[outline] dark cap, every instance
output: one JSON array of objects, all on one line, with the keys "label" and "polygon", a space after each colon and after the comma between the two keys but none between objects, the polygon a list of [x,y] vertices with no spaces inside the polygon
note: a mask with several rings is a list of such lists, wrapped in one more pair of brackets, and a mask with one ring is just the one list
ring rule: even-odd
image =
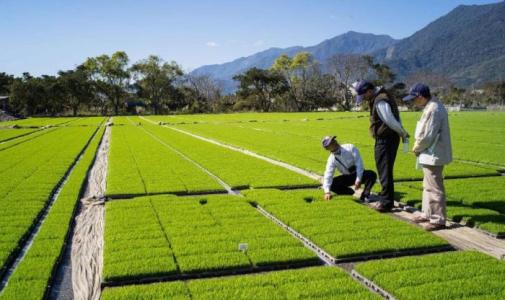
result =
[{"label": "dark cap", "polygon": [[420,83],[417,83],[411,87],[409,91],[408,95],[403,98],[403,101],[407,101],[405,102],[411,101],[417,97],[421,96],[425,98],[430,98],[431,96],[430,90],[428,86],[424,84]]},{"label": "dark cap", "polygon": [[332,142],[336,140],[336,136],[325,136],[322,140],[322,146],[325,148],[327,148]]},{"label": "dark cap", "polygon": [[367,81],[363,80],[358,80],[352,84],[352,87],[355,91],[357,95],[356,100],[356,101],[358,105],[361,104],[361,103],[363,99],[363,95],[367,90],[374,89],[375,87],[373,84]]}]

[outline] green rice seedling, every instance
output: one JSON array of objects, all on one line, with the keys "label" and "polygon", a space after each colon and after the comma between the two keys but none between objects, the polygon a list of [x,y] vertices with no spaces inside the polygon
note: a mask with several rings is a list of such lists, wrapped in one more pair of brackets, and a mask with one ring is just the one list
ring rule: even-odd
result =
[{"label": "green rice seedling", "polygon": [[30,229],[50,198],[58,184],[64,177],[67,171],[90,140],[97,128],[91,127],[78,127],[74,128],[63,128],[49,132],[41,138],[36,138],[2,151],[0,158],[0,204],[2,208],[0,212],[0,254],[1,259],[0,263],[2,271],[9,256],[14,253]]},{"label": "green rice seedling", "polygon": [[107,180],[107,194],[112,196],[125,195],[137,195],[159,193],[178,193],[214,191],[225,190],[215,180],[196,166],[148,135],[143,129],[132,125],[113,126],[111,145],[109,157],[109,170]]},{"label": "green rice seedling", "polygon": [[505,287],[503,280],[505,273],[505,263],[494,258],[481,253],[469,251],[459,251],[439,254],[434,254],[422,256],[372,261],[358,264],[354,267],[360,274],[366,277],[399,299],[461,299],[465,298],[494,299],[501,299],[505,294]]},{"label": "green rice seedling", "polygon": [[[318,258],[300,242],[272,222],[265,218],[245,201],[237,196],[220,195],[206,196],[204,205],[201,204],[202,197],[179,197],[167,195],[162,195],[107,202],[106,217],[104,267],[105,281],[111,281],[132,278],[154,277],[170,274],[188,274],[212,272],[220,272],[228,270],[251,270],[263,266],[276,266],[302,264],[319,264]],[[161,266],[164,261],[170,261],[170,268]]]},{"label": "green rice seedling", "polygon": [[82,157],[76,165],[51,208],[34,239],[32,244],[25,256],[17,266],[10,278],[7,285],[0,296],[0,299],[42,299],[48,291],[46,290],[51,281],[59,259],[65,246],[66,240],[74,212],[81,194],[83,184],[88,170],[92,165],[99,143],[104,132],[103,127],[95,136],[87,148]]},{"label": "green rice seedling", "polygon": [[[445,241],[410,224],[405,223],[387,215],[380,214],[367,207],[357,203],[348,197],[337,197],[330,201],[323,201],[321,191],[307,190],[286,191],[272,190],[251,190],[244,192],[247,199],[257,202],[263,208],[312,241],[337,259],[353,258],[362,256],[375,255],[405,251],[411,251],[448,246]],[[309,197],[314,200],[310,202],[305,201]]]},{"label": "green rice seedling", "polygon": [[314,267],[294,270],[280,271],[249,275],[244,275],[220,278],[192,280],[185,282],[178,281],[174,282],[112,288],[106,288],[101,295],[104,300],[129,298],[142,299],[161,299],[165,298],[178,299],[357,299],[380,299],[377,295],[372,293],[351,278],[341,269],[330,267]]}]

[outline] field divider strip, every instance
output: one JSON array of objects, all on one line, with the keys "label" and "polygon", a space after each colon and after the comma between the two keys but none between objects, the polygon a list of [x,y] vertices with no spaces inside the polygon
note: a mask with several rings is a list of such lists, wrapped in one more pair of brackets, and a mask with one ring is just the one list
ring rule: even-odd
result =
[{"label": "field divider strip", "polygon": [[[344,266],[345,260],[337,259],[318,246],[313,242],[291,227],[283,222],[279,219],[267,211],[259,205],[255,204],[255,208],[262,214],[281,227],[297,239],[303,243],[305,247],[312,251],[327,265],[335,267],[342,269],[347,273],[356,281],[372,292],[377,294],[387,299],[395,299],[391,295],[377,286],[373,286],[369,284],[367,280],[363,280],[364,278],[357,277],[354,273],[354,270],[350,270]],[[365,259],[374,259],[381,258],[383,257],[371,257]],[[351,258],[350,261],[356,261],[356,258]]]},{"label": "field divider strip", "polygon": [[[155,140],[177,154],[181,157],[194,165],[203,171],[215,180],[230,194],[237,195],[237,191],[233,190],[231,186],[225,182],[220,178],[216,175],[201,165],[197,162],[187,156],[183,153],[173,147],[162,140],[158,137],[142,127],[142,130],[144,130],[146,134],[147,134]],[[133,123],[128,117],[129,121]]]},{"label": "field divider strip", "polygon": [[336,259],[321,248],[298,232],[267,211],[259,205],[254,205],[258,212],[259,212],[266,217],[281,227],[293,236],[304,244],[307,248],[315,253],[326,265],[330,265],[332,266],[336,265]]},{"label": "field divider strip", "polygon": [[500,172],[505,172],[505,165],[502,165],[494,163],[490,163],[475,161],[464,159],[459,159],[457,158],[453,160],[457,162],[459,162],[465,164],[480,166],[485,167],[490,167],[497,168],[497,171]]},{"label": "field divider strip", "polygon": [[8,282],[8,281],[20,262],[21,262],[32,245],[35,238],[54,203],[57,199],[60,193],[79,161],[80,161],[89,145],[99,130],[99,126],[93,133],[67,170],[64,175],[56,185],[50,197],[37,217],[28,234],[21,242],[22,245],[10,262],[8,260],[4,267],[5,271],[2,271],[0,285],[0,294]]},{"label": "field divider strip", "polygon": [[[201,140],[216,145],[238,152],[266,161],[274,165],[276,165],[305,176],[306,176],[319,182],[321,182],[322,178],[320,175],[303,169],[289,164],[284,162],[267,157],[256,153],[246,149],[234,146],[220,142],[216,140],[197,135],[187,131],[180,129],[164,125],[159,125],[161,126],[187,135]],[[142,116],[138,116],[142,119],[153,124],[158,125],[156,122]]]},{"label": "field divider strip", "polygon": [[315,243],[276,217],[260,206],[256,204],[256,207],[260,212],[286,230],[305,244],[311,249],[317,251],[317,253],[321,253],[332,265],[337,265],[354,262],[388,258],[419,255],[433,253],[449,251],[454,251],[453,247],[449,245],[414,249],[410,249],[390,251],[346,257],[340,258],[336,258],[329,254]]},{"label": "field divider strip", "polygon": [[393,300],[395,300],[395,297],[385,290],[376,284],[371,280],[360,274],[360,273],[353,269],[350,274],[355,280],[361,283],[372,291],[373,291],[381,296],[386,299]]}]

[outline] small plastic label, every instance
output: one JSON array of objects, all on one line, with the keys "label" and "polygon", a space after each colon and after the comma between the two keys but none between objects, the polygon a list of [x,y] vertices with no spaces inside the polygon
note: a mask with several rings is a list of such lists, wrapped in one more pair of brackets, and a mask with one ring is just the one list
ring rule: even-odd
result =
[{"label": "small plastic label", "polygon": [[238,247],[239,251],[245,252],[245,250],[246,252],[248,248],[248,244],[246,243],[239,243]]}]

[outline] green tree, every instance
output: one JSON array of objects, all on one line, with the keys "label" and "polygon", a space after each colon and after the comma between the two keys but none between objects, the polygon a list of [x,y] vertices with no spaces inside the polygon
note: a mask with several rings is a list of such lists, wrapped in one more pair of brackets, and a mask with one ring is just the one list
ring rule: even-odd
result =
[{"label": "green tree", "polygon": [[57,77],[53,76],[44,75],[40,77],[33,77],[28,73],[24,73],[23,77],[15,79],[11,86],[11,91],[9,101],[9,105],[14,112],[23,114],[27,116],[36,115],[49,115],[54,116],[59,113],[63,112],[64,108],[63,103],[63,94],[61,89],[58,85]]},{"label": "green tree", "polygon": [[313,69],[316,64],[313,59],[310,53],[305,52],[298,53],[292,58],[284,54],[278,57],[274,62],[270,69],[274,72],[282,75],[288,84],[289,100],[294,108],[298,111],[302,110],[307,97],[308,86],[308,82],[312,73]]},{"label": "green tree", "polygon": [[10,86],[13,82],[14,80],[14,76],[4,73],[5,72],[0,72],[0,96],[8,95],[10,91]]},{"label": "green tree", "polygon": [[105,55],[89,58],[83,64],[88,73],[95,82],[95,85],[100,93],[104,95],[106,99],[110,102],[113,107],[115,115],[118,115],[121,104],[127,96],[126,92],[129,85],[130,74],[127,67],[128,65],[129,59],[126,53],[122,51],[118,51],[111,55],[112,56]]},{"label": "green tree", "polygon": [[179,66],[174,62],[168,63],[163,61],[160,57],[151,54],[147,59],[139,61],[131,67],[131,71],[137,81],[136,83],[139,89],[138,93],[141,97],[149,99],[153,110],[155,114],[158,114],[163,105],[168,105],[170,101],[170,96],[174,94],[175,87],[173,85],[174,81],[184,74]]},{"label": "green tree", "polygon": [[237,95],[250,104],[252,108],[262,111],[269,111],[276,99],[279,97],[289,89],[288,84],[283,76],[278,73],[267,70],[256,68],[251,68],[243,74],[235,76],[234,79],[240,82],[239,89]]},{"label": "green tree", "polygon": [[64,102],[65,106],[71,109],[73,116],[76,116],[81,105],[88,104],[92,101],[94,96],[92,83],[88,80],[88,74],[84,66],[80,65],[74,70],[62,71],[58,72],[58,83],[60,87],[64,97]]}]

